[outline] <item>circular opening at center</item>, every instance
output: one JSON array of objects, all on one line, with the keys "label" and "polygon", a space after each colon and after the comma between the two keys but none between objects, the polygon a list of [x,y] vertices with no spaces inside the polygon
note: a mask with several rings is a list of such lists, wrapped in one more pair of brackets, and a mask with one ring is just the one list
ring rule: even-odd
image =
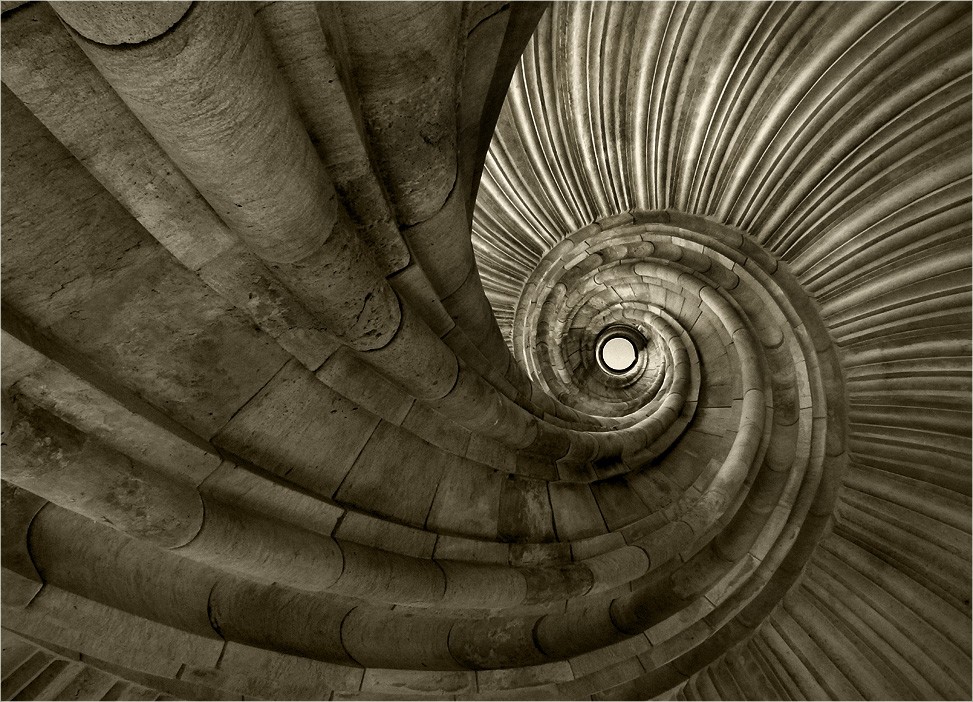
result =
[{"label": "circular opening at center", "polygon": [[618,336],[610,339],[601,347],[601,355],[603,363],[610,369],[617,372],[624,372],[631,368],[635,363],[637,359],[637,352],[633,343],[626,338]]}]

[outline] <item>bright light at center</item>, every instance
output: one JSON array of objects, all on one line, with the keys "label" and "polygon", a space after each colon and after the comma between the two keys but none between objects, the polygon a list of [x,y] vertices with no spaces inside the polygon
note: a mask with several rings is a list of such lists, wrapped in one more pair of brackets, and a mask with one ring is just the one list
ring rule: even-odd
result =
[{"label": "bright light at center", "polygon": [[611,369],[615,371],[624,371],[630,368],[636,362],[636,349],[632,342],[625,338],[621,337],[616,337],[607,341],[602,348],[601,354],[603,363]]}]

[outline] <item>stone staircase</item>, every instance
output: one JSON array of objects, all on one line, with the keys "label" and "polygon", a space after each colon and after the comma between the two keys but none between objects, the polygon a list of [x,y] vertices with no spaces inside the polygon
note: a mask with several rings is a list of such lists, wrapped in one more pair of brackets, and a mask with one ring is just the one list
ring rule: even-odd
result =
[{"label": "stone staircase", "polygon": [[96,667],[87,658],[81,660],[65,657],[3,629],[2,634],[2,652],[0,696],[4,700],[171,700],[176,698],[168,694],[124,679]]}]

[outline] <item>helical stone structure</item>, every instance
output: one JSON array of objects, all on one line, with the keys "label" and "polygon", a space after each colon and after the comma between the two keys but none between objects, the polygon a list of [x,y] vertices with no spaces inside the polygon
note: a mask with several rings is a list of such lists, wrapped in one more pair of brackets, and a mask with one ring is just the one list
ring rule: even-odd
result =
[{"label": "helical stone structure", "polygon": [[[609,605],[610,621],[618,631],[642,631],[666,653],[640,657],[643,669],[601,696],[641,699],[688,675],[678,695],[687,699],[955,695],[969,677],[946,664],[903,665],[905,658],[927,656],[911,641],[921,619],[938,622],[934,658],[971,647],[962,625],[969,610],[968,544],[968,424],[949,384],[966,372],[968,298],[969,222],[969,83],[968,13],[955,6],[606,3],[602,5],[556,4],[540,22],[512,81],[484,167],[472,229],[479,271],[498,323],[515,358],[544,397],[543,421],[575,433],[573,450],[559,460],[550,490],[560,537],[615,539],[646,551],[649,569]],[[572,502],[578,531],[572,533],[557,506],[560,495],[591,489],[599,509],[585,512],[580,496]],[[630,368],[606,363],[606,344],[613,338],[636,359]],[[947,495],[957,496],[949,509],[931,506]]]},{"label": "helical stone structure", "polygon": [[968,3],[842,2],[10,2],[0,3],[2,59],[2,622],[2,699],[969,699],[971,688],[971,251],[970,7]]},{"label": "helical stone structure", "polygon": [[[553,491],[609,482],[638,494],[621,498],[608,527],[648,555],[647,574],[632,583],[632,593],[613,599],[608,606],[610,620],[619,631],[636,633],[660,624],[675,641],[697,638],[703,617],[726,637],[735,618],[754,623],[786,588],[803,565],[800,555],[813,548],[834,507],[835,491],[846,464],[846,397],[835,349],[816,306],[784,264],[740,231],[705,218],[676,212],[635,210],[603,218],[565,237],[545,254],[527,279],[513,316],[512,344],[516,358],[551,399],[544,419],[586,437],[586,453],[559,460]],[[637,354],[632,366],[619,372],[605,365],[599,353],[607,339],[627,338]],[[625,505],[652,505],[650,514],[626,513]],[[597,533],[599,524],[577,525],[578,533]]]}]

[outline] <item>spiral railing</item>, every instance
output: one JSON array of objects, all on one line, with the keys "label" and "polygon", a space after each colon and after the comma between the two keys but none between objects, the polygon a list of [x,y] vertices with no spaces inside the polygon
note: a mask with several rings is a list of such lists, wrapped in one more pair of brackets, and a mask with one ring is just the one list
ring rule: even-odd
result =
[{"label": "spiral railing", "polygon": [[[2,4],[3,294],[3,699],[241,699],[677,699],[968,698],[970,693],[970,7],[959,3],[7,3]],[[613,341],[631,355],[611,362]]]}]

